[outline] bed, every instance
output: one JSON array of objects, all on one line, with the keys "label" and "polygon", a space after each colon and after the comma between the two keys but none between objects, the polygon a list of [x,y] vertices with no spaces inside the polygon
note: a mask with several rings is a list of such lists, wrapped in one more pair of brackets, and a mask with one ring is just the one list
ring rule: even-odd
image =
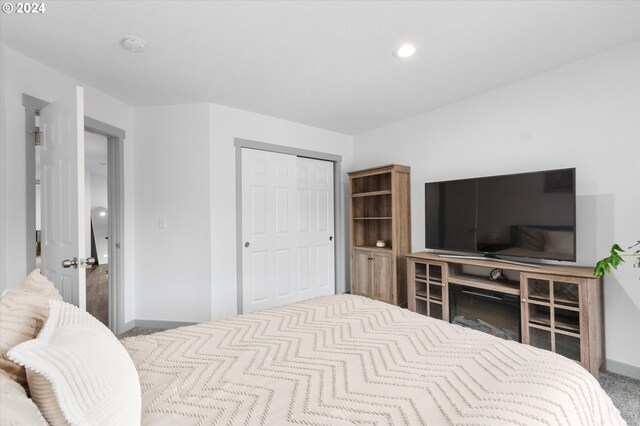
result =
[{"label": "bed", "polygon": [[149,425],[229,424],[238,425],[333,425],[356,424],[401,425],[625,425],[615,407],[594,378],[578,364],[559,355],[416,314],[404,309],[359,296],[339,295],[318,298],[220,321],[210,322],[122,340],[137,369],[142,391],[142,423]]}]

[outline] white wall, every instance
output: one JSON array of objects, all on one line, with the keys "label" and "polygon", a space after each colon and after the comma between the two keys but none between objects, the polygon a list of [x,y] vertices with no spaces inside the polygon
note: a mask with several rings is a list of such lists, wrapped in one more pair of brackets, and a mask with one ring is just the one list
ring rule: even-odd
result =
[{"label": "white wall", "polygon": [[[345,172],[351,169],[353,148],[352,137],[258,114],[211,104],[142,108],[134,109],[115,99],[12,50],[2,45],[2,77],[0,81],[2,109],[1,122],[10,124],[2,127],[1,165],[0,246],[0,290],[15,286],[26,274],[25,243],[25,170],[23,93],[51,102],[74,85],[84,86],[86,115],[125,130],[125,239],[123,248],[127,262],[125,273],[125,320],[200,321],[225,317],[236,314],[237,277],[236,272],[235,150],[234,137],[339,155],[343,158],[343,187],[347,185]],[[167,229],[158,230],[158,217],[167,217]],[[344,222],[335,226],[343,228]]]},{"label": "white wall", "polygon": [[[392,162],[410,165],[412,174],[412,238],[414,251],[424,250],[424,182],[575,166],[577,170],[577,264],[588,265],[605,256],[612,242],[630,244],[640,238],[640,192],[637,187],[640,176],[640,43],[635,43],[448,106],[354,137],[355,161],[357,168]],[[640,335],[637,328],[640,323],[640,271],[628,264],[605,280],[607,359],[640,368]]]},{"label": "white wall", "polygon": [[0,291],[16,286],[26,275],[25,243],[26,238],[25,161],[25,113],[22,104],[22,94],[24,93],[48,102],[52,101],[77,85],[84,86],[85,102],[85,114],[90,117],[122,129],[126,132],[124,159],[125,190],[125,241],[120,243],[126,259],[124,275],[125,279],[125,322],[134,318],[134,284],[133,217],[134,206],[133,189],[133,109],[127,105],[74,79],[58,72],[3,45],[0,48],[2,59],[0,87],[3,91],[2,95],[1,128],[2,143],[0,163],[1,172],[0,193],[3,198],[0,213]]},{"label": "white wall", "polygon": [[[144,159],[136,164],[136,300],[136,318],[143,320],[182,321],[203,321],[228,317],[237,313],[236,206],[235,157],[234,138],[240,138],[343,156],[343,170],[348,170],[352,160],[352,137],[274,118],[222,106],[200,104],[136,109],[136,158]],[[167,217],[167,229],[158,229],[159,217]]]},{"label": "white wall", "polygon": [[[135,171],[135,191],[136,202],[135,223],[136,259],[136,319],[148,320],[183,321],[202,322],[210,319],[211,252],[209,186],[210,117],[208,104],[198,104],[163,107],[137,108],[135,112],[135,155],[137,159]],[[159,217],[166,217],[167,229],[159,229]]]},{"label": "white wall", "polygon": [[[240,215],[235,208],[236,199],[235,154],[234,138],[239,138],[342,156],[343,188],[346,184],[346,171],[351,170],[353,161],[353,148],[352,137],[345,135],[258,114],[217,105],[211,105],[212,138],[211,159],[211,232],[212,248],[210,261],[212,268],[211,316],[213,320],[237,314],[237,285],[236,222]],[[342,229],[345,225],[336,222],[336,226]]]},{"label": "white wall", "polygon": [[92,174],[91,177],[90,187],[91,195],[91,202],[90,204],[91,208],[99,207],[103,207],[108,208],[108,180],[106,175],[98,174]]},{"label": "white wall", "polygon": [[[135,110],[136,138],[136,177],[135,194],[137,199],[135,220],[136,260],[136,318],[142,320],[177,321],[204,321],[228,317],[237,313],[236,234],[236,166],[234,137],[339,155],[343,156],[343,167],[346,171],[352,160],[352,137],[249,112],[211,104],[198,104],[163,107],[139,108]],[[158,229],[159,217],[167,217],[167,229]]]}]

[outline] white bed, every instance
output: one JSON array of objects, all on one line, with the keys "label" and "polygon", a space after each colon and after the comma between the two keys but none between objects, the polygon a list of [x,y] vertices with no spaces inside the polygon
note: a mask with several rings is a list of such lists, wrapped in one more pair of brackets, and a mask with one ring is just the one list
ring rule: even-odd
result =
[{"label": "white bed", "polygon": [[559,355],[422,316],[394,306],[357,296],[341,295],[318,298],[242,316],[122,340],[134,361],[142,387],[142,424],[157,425],[217,424],[312,425],[369,424],[388,425],[619,425],[624,423],[617,410],[594,378],[578,364]]}]

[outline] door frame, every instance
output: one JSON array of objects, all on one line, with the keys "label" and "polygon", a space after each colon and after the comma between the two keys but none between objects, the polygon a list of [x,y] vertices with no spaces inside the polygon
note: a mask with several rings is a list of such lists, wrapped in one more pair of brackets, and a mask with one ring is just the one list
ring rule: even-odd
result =
[{"label": "door frame", "polygon": [[239,138],[234,138],[234,144],[236,152],[236,246],[237,272],[237,314],[243,314],[242,238],[242,149],[245,148],[293,155],[306,158],[333,162],[334,184],[334,236],[335,240],[334,261],[334,278],[336,294],[344,293],[346,289],[345,285],[344,268],[345,237],[342,192],[343,187],[341,170],[342,156],[334,154],[319,152]]},{"label": "door frame", "polygon": [[[109,328],[116,334],[124,329],[124,251],[121,246],[124,236],[124,140],[126,135],[124,130],[86,116],[84,119],[86,132],[102,135],[107,138],[107,147],[109,226],[108,237],[109,243],[109,296],[108,300]],[[23,93],[23,104],[25,111],[26,201],[26,274],[30,272],[36,267],[35,244],[35,187],[36,183],[35,174],[35,154],[34,131],[36,112],[50,103]]]}]

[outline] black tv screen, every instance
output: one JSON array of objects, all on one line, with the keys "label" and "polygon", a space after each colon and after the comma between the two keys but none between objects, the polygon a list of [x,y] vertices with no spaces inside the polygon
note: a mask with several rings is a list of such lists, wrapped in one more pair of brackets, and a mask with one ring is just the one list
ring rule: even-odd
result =
[{"label": "black tv screen", "polygon": [[425,185],[425,228],[427,249],[470,252],[488,255],[521,257],[569,261],[576,261],[576,217],[575,168],[563,169],[427,183]]}]

